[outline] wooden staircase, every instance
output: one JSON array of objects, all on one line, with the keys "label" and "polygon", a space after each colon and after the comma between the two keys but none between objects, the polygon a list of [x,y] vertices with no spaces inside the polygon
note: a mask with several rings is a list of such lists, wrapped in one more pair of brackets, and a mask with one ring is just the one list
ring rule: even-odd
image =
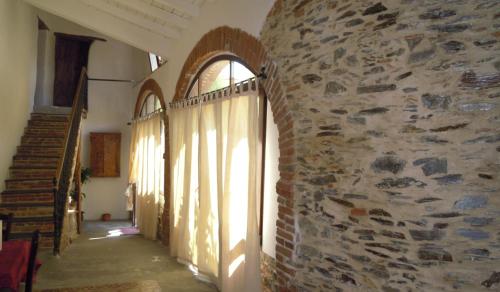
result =
[{"label": "wooden staircase", "polygon": [[10,177],[5,182],[5,191],[1,192],[0,213],[14,213],[13,224],[10,237],[14,239],[30,239],[33,231],[39,229],[42,236],[39,246],[47,248],[53,247],[54,227],[54,179],[57,175],[57,170],[63,156],[65,137],[69,120],[69,115],[33,113],[29,121],[16,154],[13,158],[13,163],[10,169]]}]

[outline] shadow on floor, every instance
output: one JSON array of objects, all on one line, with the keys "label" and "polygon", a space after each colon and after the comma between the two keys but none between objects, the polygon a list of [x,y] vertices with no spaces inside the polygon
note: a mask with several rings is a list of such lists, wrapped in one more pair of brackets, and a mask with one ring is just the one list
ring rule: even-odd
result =
[{"label": "shadow on floor", "polygon": [[149,280],[157,281],[163,291],[217,291],[213,286],[195,279],[187,267],[178,263],[168,255],[168,250],[158,241],[145,240],[141,235],[127,234],[134,232],[130,228],[130,222],[124,221],[111,221],[107,222],[93,221],[86,221],[83,227],[83,233],[64,252],[60,257],[54,257],[49,249],[40,251],[40,258],[43,264],[37,275],[36,289],[47,289],[101,285]]}]

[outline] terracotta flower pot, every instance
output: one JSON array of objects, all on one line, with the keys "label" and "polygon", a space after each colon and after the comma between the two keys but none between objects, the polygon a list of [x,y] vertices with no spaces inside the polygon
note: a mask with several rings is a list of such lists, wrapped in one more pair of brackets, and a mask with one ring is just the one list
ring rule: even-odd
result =
[{"label": "terracotta flower pot", "polygon": [[111,214],[107,213],[103,214],[102,215],[102,221],[110,221],[111,219]]}]

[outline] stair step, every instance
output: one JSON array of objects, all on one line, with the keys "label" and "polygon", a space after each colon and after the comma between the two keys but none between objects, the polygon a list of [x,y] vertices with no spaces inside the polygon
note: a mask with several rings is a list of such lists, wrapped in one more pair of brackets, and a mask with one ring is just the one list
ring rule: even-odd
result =
[{"label": "stair step", "polygon": [[23,136],[21,140],[22,146],[28,145],[35,146],[42,146],[55,147],[59,147],[57,148],[63,147],[64,141],[64,137],[43,137],[27,136]]},{"label": "stair step", "polygon": [[44,129],[48,129],[52,128],[59,129],[65,129],[68,123],[68,121],[53,121],[35,120],[31,120],[29,121],[28,122],[28,127],[31,128],[38,129],[36,128]]},{"label": "stair step", "polygon": [[47,114],[37,113],[33,113],[32,112],[30,121],[53,121],[68,122],[69,118],[69,115],[61,114]]},{"label": "stair step", "polygon": [[20,155],[21,154],[16,154],[13,158],[14,162],[21,162],[28,161],[32,163],[49,162],[58,162],[60,156],[58,155],[54,155],[48,156],[50,155],[40,156],[26,154]]},{"label": "stair step", "polygon": [[12,222],[16,223],[37,222],[53,222],[53,217],[52,215],[50,216],[41,216],[23,217],[18,217],[14,216],[12,220]]},{"label": "stair step", "polygon": [[20,234],[21,233],[28,233],[33,231],[37,229],[41,232],[47,232],[51,233],[54,232],[54,224],[53,219],[52,221],[38,222],[13,222],[11,232]]},{"label": "stair step", "polygon": [[17,151],[17,155],[21,156],[40,157],[59,157],[62,155],[63,149],[62,147],[46,147],[38,145],[31,146],[27,145],[21,145],[23,146],[18,146]]},{"label": "stair step", "polygon": [[34,171],[41,169],[47,169],[58,168],[56,167],[49,167],[45,165],[38,165],[34,164],[36,165],[20,166],[13,166],[9,168],[12,169],[29,170],[36,170]]},{"label": "stair step", "polygon": [[52,167],[48,168],[48,167],[33,168],[33,167],[29,168],[25,168],[11,167],[10,170],[10,179],[42,179],[46,178],[55,177],[57,172],[57,168],[56,167]]},{"label": "stair step", "polygon": [[44,141],[40,142],[29,140],[31,141],[26,141],[26,143],[23,143],[20,145],[25,146],[38,146],[54,148],[58,148],[63,146],[65,144],[61,142],[51,141]]},{"label": "stair step", "polygon": [[40,203],[53,204],[54,200],[53,189],[33,189],[31,190],[16,190],[6,191],[2,192],[1,196],[2,200],[2,203],[8,204],[13,203]]},{"label": "stair step", "polygon": [[65,131],[63,128],[62,130],[58,129],[40,129],[26,128],[24,134],[24,136],[29,137],[52,137],[56,138],[60,137],[64,138],[65,136]]},{"label": "stair step", "polygon": [[57,164],[59,160],[59,156],[44,156],[24,155],[20,155],[18,154],[13,157],[14,166],[20,166],[41,165],[49,165],[53,164],[57,165]]},{"label": "stair step", "polygon": [[53,178],[49,177],[45,178],[23,179],[9,179],[5,180],[6,188],[8,190],[17,190],[42,189],[48,189],[53,187]]},{"label": "stair step", "polygon": [[10,195],[29,194],[34,194],[51,192],[52,194],[53,188],[54,187],[49,187],[51,188],[36,188],[24,190],[6,190],[1,193],[2,197],[4,195]]},{"label": "stair step", "polygon": [[45,161],[39,160],[15,160],[11,169],[29,170],[50,169],[54,169],[58,167],[58,161],[60,160],[49,160]]},{"label": "stair step", "polygon": [[[0,208],[11,208],[9,209],[17,208],[36,207],[53,207],[53,203],[49,202],[4,202],[0,203]],[[5,212],[0,212],[1,213],[7,213]]]},{"label": "stair step", "polygon": [[54,212],[54,208],[53,204],[41,203],[30,203],[22,204],[16,203],[8,204],[2,203],[0,206],[0,213],[6,214],[13,213],[14,217],[13,221],[16,222],[16,218],[18,223],[20,219],[27,218],[52,217]]},{"label": "stair step", "polygon": [[57,168],[59,160],[60,159],[54,158],[49,159],[51,160],[32,159],[14,160],[13,167],[12,165],[11,169],[46,169]]}]

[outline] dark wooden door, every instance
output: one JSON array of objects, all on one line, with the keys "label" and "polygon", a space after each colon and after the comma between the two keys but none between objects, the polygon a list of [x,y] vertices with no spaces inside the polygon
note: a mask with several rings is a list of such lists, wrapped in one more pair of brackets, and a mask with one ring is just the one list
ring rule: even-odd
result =
[{"label": "dark wooden door", "polygon": [[71,107],[79,79],[80,73],[83,67],[87,67],[89,49],[93,39],[77,36],[56,33],[55,64],[54,95],[53,104],[56,106]]}]

